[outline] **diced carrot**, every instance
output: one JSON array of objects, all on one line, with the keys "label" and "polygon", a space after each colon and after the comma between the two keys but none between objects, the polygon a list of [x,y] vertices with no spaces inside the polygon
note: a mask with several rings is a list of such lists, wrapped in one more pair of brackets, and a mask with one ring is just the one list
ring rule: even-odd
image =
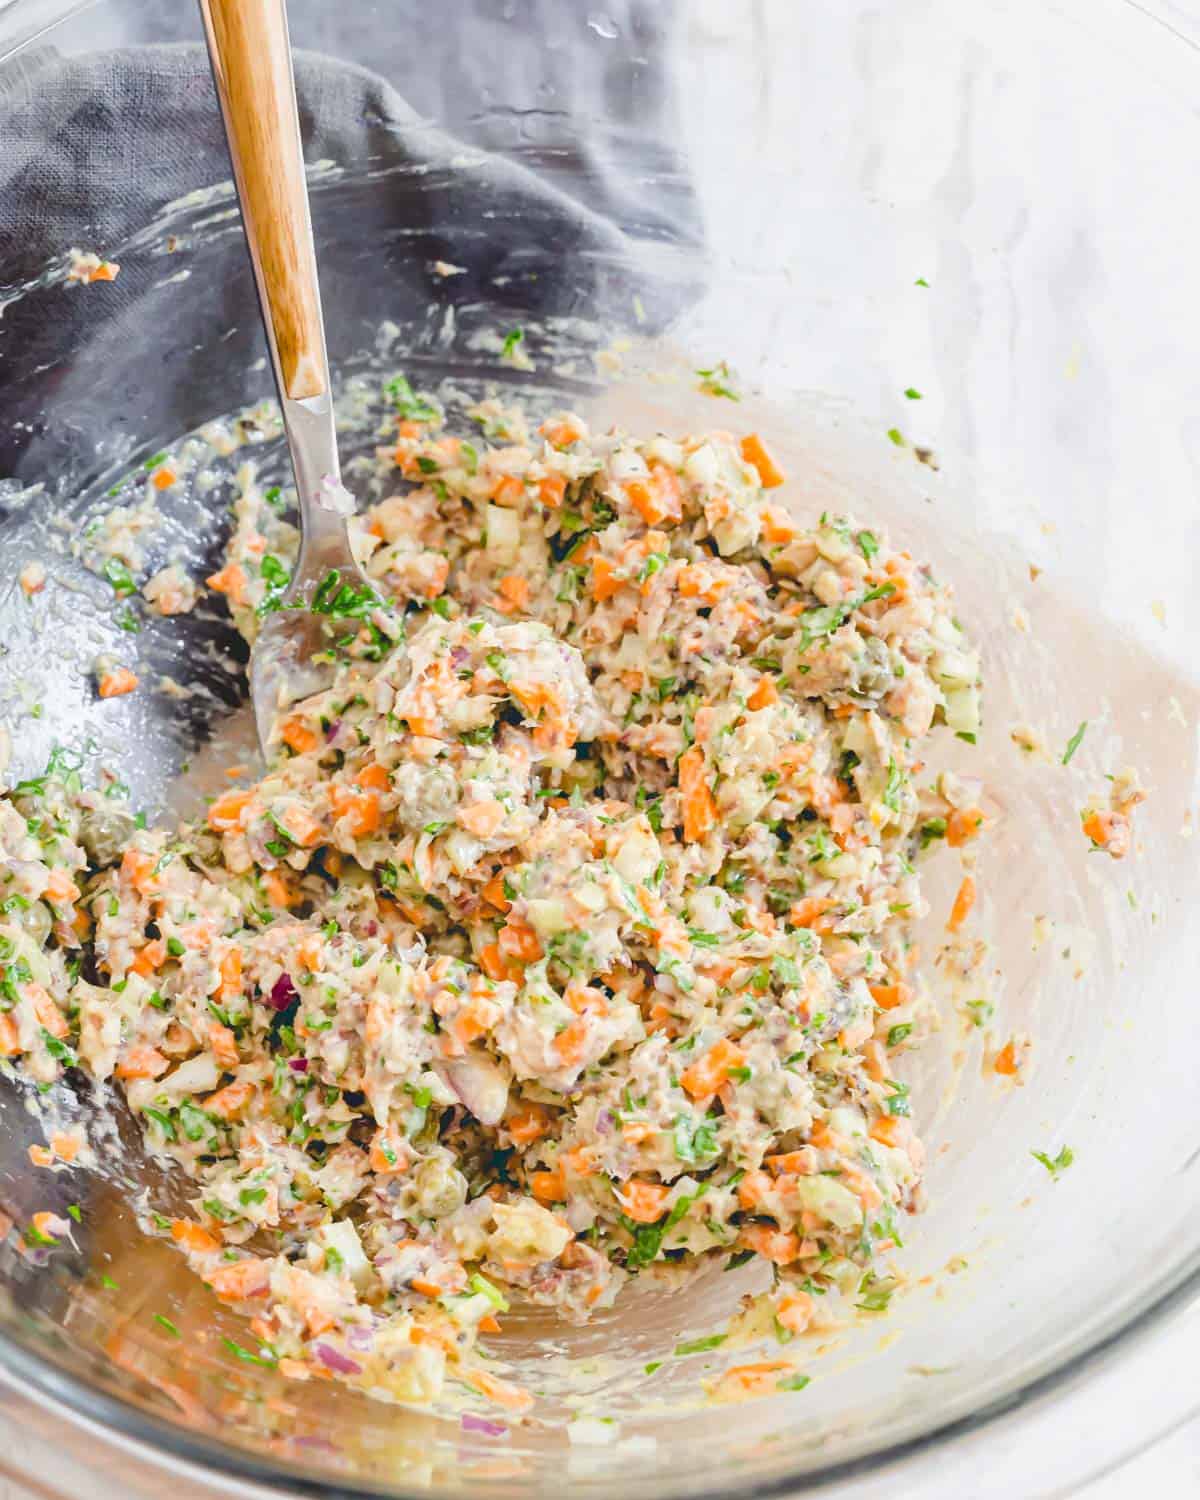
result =
[{"label": "diced carrot", "polygon": [[372,1139],[369,1152],[369,1163],[372,1171],[381,1177],[406,1171],[410,1161],[404,1137],[394,1124],[377,1129]]},{"label": "diced carrot", "polygon": [[13,1056],[20,1052],[19,1032],[13,1017],[7,1013],[0,1013],[0,1056],[9,1057]]},{"label": "diced carrot", "polygon": [[502,601],[501,608],[507,613],[527,609],[530,601],[530,586],[525,578],[517,574],[509,574],[500,579],[497,584],[497,589]]},{"label": "diced carrot", "polygon": [[237,605],[245,604],[247,576],[243,567],[235,562],[230,562],[225,567],[206,578],[205,583],[213,591],[225,594]]},{"label": "diced carrot", "polygon": [[787,1265],[798,1257],[800,1247],[800,1236],[793,1231],[784,1231],[763,1223],[750,1223],[742,1226],[739,1236],[739,1243],[778,1265]]},{"label": "diced carrot", "polygon": [[[321,842],[323,835],[322,826],[309,809],[298,802],[288,805],[280,819],[283,828],[294,843],[304,848],[310,848]],[[346,790],[341,787],[331,787],[329,800],[334,801],[334,793],[340,794]]]},{"label": "diced carrot", "polygon": [[881,1010],[888,1011],[910,1003],[914,993],[912,987],[904,981],[899,981],[889,984],[873,984],[868,986],[872,999]]},{"label": "diced carrot", "polygon": [[505,1125],[514,1142],[519,1145],[526,1146],[550,1134],[552,1127],[552,1118],[548,1110],[540,1104],[533,1102],[523,1102],[505,1118]]},{"label": "diced carrot", "polygon": [[356,838],[365,836],[376,831],[381,824],[381,810],[378,796],[372,792],[356,792],[336,782],[329,787],[329,801],[338,820],[346,819],[350,835]]},{"label": "diced carrot", "polygon": [[502,873],[497,873],[482,889],[481,894],[484,900],[497,910],[503,913],[509,912],[511,906],[511,902],[504,893],[504,878]]},{"label": "diced carrot", "polygon": [[563,1153],[560,1158],[561,1162],[567,1166],[578,1176],[586,1178],[596,1175],[600,1169],[596,1156],[597,1147],[585,1145]]},{"label": "diced carrot", "polygon": [[219,964],[220,984],[218,990],[218,999],[227,999],[241,993],[242,979],[242,955],[240,949],[230,947],[221,958]]},{"label": "diced carrot", "polygon": [[525,487],[522,479],[515,476],[507,475],[499,478],[493,486],[490,498],[499,506],[511,508],[519,507],[524,497]]},{"label": "diced carrot", "polygon": [[582,1016],[569,1024],[556,1034],[551,1045],[556,1056],[563,1065],[570,1066],[580,1062],[585,1055],[592,1028],[586,1017]]},{"label": "diced carrot", "polygon": [[759,680],[755,688],[747,699],[747,708],[757,711],[778,702],[779,695],[775,682],[771,677],[764,675]]},{"label": "diced carrot", "polygon": [[521,968],[519,964],[509,964],[497,943],[491,943],[480,949],[478,956],[480,965],[489,977],[498,983],[510,979],[519,979]]},{"label": "diced carrot", "polygon": [[613,564],[604,556],[596,556],[592,564],[592,579],[591,583],[593,598],[598,602],[603,602],[611,598],[619,592],[622,586],[622,581],[616,578]]},{"label": "diced carrot", "polygon": [[272,905],[278,908],[287,909],[296,903],[297,897],[295,892],[278,871],[263,871],[261,876],[262,884]]},{"label": "diced carrot", "polygon": [[477,837],[487,839],[495,835],[505,820],[506,811],[502,803],[494,799],[462,804],[456,810],[455,817],[460,826]]},{"label": "diced carrot", "polygon": [[209,1271],[204,1278],[216,1295],[225,1301],[234,1302],[245,1300],[263,1294],[268,1290],[270,1279],[270,1270],[265,1262],[256,1258],[249,1258],[219,1266]]},{"label": "diced carrot", "polygon": [[629,1144],[638,1144],[657,1135],[659,1128],[647,1121],[630,1121],[623,1124],[621,1131],[622,1139]]},{"label": "diced carrot", "polygon": [[79,1154],[82,1143],[77,1135],[60,1131],[54,1131],[50,1137],[50,1146],[56,1157],[65,1162],[73,1162]]},{"label": "diced carrot", "polygon": [[169,1063],[166,1057],[154,1047],[144,1044],[140,1044],[128,1047],[114,1070],[117,1077],[126,1079],[159,1078],[169,1069]]},{"label": "diced carrot", "polygon": [[313,728],[300,719],[294,717],[285,721],[280,731],[281,740],[297,754],[307,753],[317,748],[320,743],[320,738]]},{"label": "diced carrot", "polygon": [[543,424],[538,430],[551,446],[559,448],[566,447],[580,440],[584,435],[584,429],[574,417],[569,414]]},{"label": "diced carrot", "polygon": [[563,1202],[566,1197],[566,1184],[560,1167],[553,1170],[536,1171],[530,1174],[528,1179],[530,1192],[535,1199],[544,1204]]},{"label": "diced carrot", "polygon": [[131,972],[147,977],[156,972],[166,960],[167,952],[165,941],[161,939],[152,939],[145,943],[135,956],[129,966]]},{"label": "diced carrot", "polygon": [[255,1091],[254,1085],[247,1081],[243,1080],[229,1084],[203,1100],[203,1108],[223,1119],[232,1119],[244,1109],[250,1101]]},{"label": "diced carrot", "polygon": [[830,932],[835,924],[827,914],[837,907],[837,901],[833,898],[821,896],[807,896],[792,904],[789,914],[790,920],[794,926],[819,932]]},{"label": "diced carrot", "polygon": [[731,1070],[745,1064],[745,1052],[727,1038],[722,1038],[713,1045],[706,1054],[681,1072],[679,1082],[687,1093],[697,1099],[710,1097],[729,1081]]},{"label": "diced carrot", "polygon": [[794,1334],[802,1333],[807,1327],[813,1315],[814,1305],[812,1297],[803,1291],[785,1294],[777,1304],[775,1316],[779,1324],[787,1331]]},{"label": "diced carrot", "polygon": [[725,1371],[717,1383],[716,1393],[719,1398],[740,1400],[766,1397],[780,1390],[782,1382],[786,1376],[797,1373],[794,1365],[788,1361],[763,1361],[734,1366]]},{"label": "diced carrot", "polygon": [[178,475],[170,467],[163,465],[155,470],[152,477],[153,486],[161,491],[171,487],[177,482]]},{"label": "diced carrot", "polygon": [[101,699],[107,699],[132,693],[138,687],[139,681],[138,676],[128,668],[117,666],[101,674],[98,680],[98,694]]},{"label": "diced carrot", "polygon": [[955,898],[946,926],[949,932],[958,932],[966,920],[975,902],[976,896],[976,882],[970,874],[963,878]]},{"label": "diced carrot", "polygon": [[679,785],[683,803],[683,834],[685,842],[696,842],[704,838],[716,823],[716,804],[706,778],[705,756],[702,750],[693,745],[680,758],[678,764]]},{"label": "diced carrot", "polygon": [[235,1035],[231,1029],[214,1021],[208,1028],[208,1044],[215,1060],[222,1068],[233,1069],[238,1065],[239,1057]]},{"label": "diced carrot", "polygon": [[248,790],[234,790],[223,794],[210,805],[207,815],[209,826],[218,831],[227,831],[240,826],[243,814],[250,804],[253,794]]},{"label": "diced carrot", "polygon": [[53,1151],[43,1145],[33,1144],[28,1147],[28,1157],[31,1164],[39,1168],[48,1168],[52,1166],[55,1160]]},{"label": "diced carrot", "polygon": [[174,1240],[190,1253],[199,1254],[211,1253],[220,1249],[220,1242],[208,1231],[200,1225],[188,1220],[174,1219],[171,1224],[171,1233]]},{"label": "diced carrot", "polygon": [[776,1185],[768,1173],[760,1169],[746,1173],[738,1184],[737,1193],[739,1203],[742,1208],[749,1210],[759,1209],[768,1195],[774,1191]]},{"label": "diced carrot", "polygon": [[985,828],[985,814],[977,806],[964,809],[953,809],[946,821],[946,843],[952,847],[959,847],[975,837]]},{"label": "diced carrot", "polygon": [[550,509],[556,509],[560,507],[564,499],[566,487],[566,477],[559,473],[550,473],[540,480],[538,486],[538,497],[541,503]]},{"label": "diced carrot", "polygon": [[1010,1039],[996,1055],[993,1062],[993,1067],[995,1072],[1004,1076],[1013,1076],[1017,1074],[1022,1066],[1023,1058],[1022,1052],[1018,1047],[1015,1039]]},{"label": "diced carrot", "polygon": [[682,513],[682,491],[678,477],[673,470],[662,464],[652,464],[648,480],[634,479],[626,481],[624,487],[627,498],[647,526],[655,526],[667,520],[678,521]]},{"label": "diced carrot", "polygon": [[101,282],[114,282],[119,272],[119,264],[107,261],[103,261],[89,273],[87,279],[88,283]]},{"label": "diced carrot", "polygon": [[65,1017],[47,990],[40,983],[26,983],[25,994],[30,1001],[39,1024],[53,1036],[58,1039],[65,1038],[69,1032],[69,1025]]},{"label": "diced carrot", "polygon": [[773,1172],[785,1175],[812,1175],[816,1166],[816,1158],[811,1148],[804,1147],[788,1152],[771,1154],[766,1157],[766,1163]]},{"label": "diced carrot", "polygon": [[1117,815],[1108,811],[1092,810],[1082,823],[1082,831],[1098,848],[1107,848],[1112,841],[1114,832],[1117,826]]},{"label": "diced carrot", "polygon": [[908,1122],[897,1117],[887,1116],[880,1116],[872,1122],[868,1132],[871,1138],[887,1146],[896,1147],[903,1145],[908,1132]]},{"label": "diced carrot", "polygon": [[501,929],[498,936],[498,942],[502,952],[525,963],[535,962],[542,956],[543,950],[537,935],[531,926],[522,919],[513,917],[511,913],[506,923]]},{"label": "diced carrot", "polygon": [[794,540],[797,534],[796,526],[786,511],[777,506],[772,505],[762,508],[762,531],[764,539],[773,544],[787,544]]},{"label": "diced carrot", "polygon": [[357,786],[363,789],[381,792],[389,790],[391,783],[391,775],[387,768],[377,761],[371,761],[355,772],[352,779]]},{"label": "diced carrot", "polygon": [[483,1369],[473,1369],[466,1372],[463,1377],[467,1383],[490,1400],[514,1412],[524,1412],[533,1405],[533,1397],[528,1391]]},{"label": "diced carrot", "polygon": [[786,476],[757,434],[751,434],[742,439],[740,446],[743,459],[757,471],[762,487],[767,490],[784,484]]},{"label": "diced carrot", "polygon": [[622,1190],[617,1190],[617,1197],[626,1215],[636,1222],[649,1224],[657,1222],[667,1210],[667,1206],[672,1190],[664,1184],[633,1179],[625,1183]]}]

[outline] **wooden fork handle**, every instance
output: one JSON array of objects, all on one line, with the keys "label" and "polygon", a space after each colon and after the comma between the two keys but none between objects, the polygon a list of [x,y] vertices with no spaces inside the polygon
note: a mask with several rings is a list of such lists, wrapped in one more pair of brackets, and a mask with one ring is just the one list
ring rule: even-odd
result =
[{"label": "wooden fork handle", "polygon": [[248,242],[283,395],[296,401],[325,394],[329,385],[313,243],[284,0],[200,0],[216,87],[224,119]]}]

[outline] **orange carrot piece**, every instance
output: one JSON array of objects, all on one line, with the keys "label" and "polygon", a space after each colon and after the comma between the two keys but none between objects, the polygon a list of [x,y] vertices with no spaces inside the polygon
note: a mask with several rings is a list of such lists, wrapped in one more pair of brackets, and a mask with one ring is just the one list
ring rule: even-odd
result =
[{"label": "orange carrot piece", "polygon": [[566,1199],[566,1184],[561,1168],[550,1170],[535,1171],[528,1176],[529,1189],[533,1197],[543,1204],[562,1202]]},{"label": "orange carrot piece", "polygon": [[972,875],[968,875],[963,878],[955,898],[946,926],[949,932],[959,932],[974,905],[976,897],[976,883]]},{"label": "orange carrot piece", "polygon": [[211,1253],[220,1249],[220,1242],[209,1232],[200,1225],[188,1220],[176,1219],[171,1222],[171,1233],[174,1240],[190,1253],[201,1254]]},{"label": "orange carrot piece", "polygon": [[231,1070],[237,1066],[239,1059],[235,1035],[231,1029],[214,1021],[208,1026],[208,1043],[216,1062],[224,1069]]},{"label": "orange carrot piece", "polygon": [[223,1300],[233,1302],[244,1300],[263,1294],[268,1290],[270,1278],[269,1268],[261,1259],[248,1258],[232,1263],[219,1266],[208,1272],[204,1278],[215,1294]]},{"label": "orange carrot piece", "polygon": [[774,681],[771,677],[763,675],[759,680],[755,688],[747,700],[747,707],[752,710],[759,710],[777,702],[779,698],[778,690]]},{"label": "orange carrot piece", "polygon": [[692,1097],[698,1099],[710,1097],[729,1081],[731,1070],[745,1064],[745,1052],[727,1038],[722,1038],[702,1057],[681,1072],[679,1083]]},{"label": "orange carrot piece", "polygon": [[155,470],[152,477],[153,486],[161,491],[171,488],[177,481],[178,477],[174,471],[164,464]]},{"label": "orange carrot piece", "polygon": [[225,567],[206,578],[205,583],[213,591],[225,594],[235,603],[240,605],[246,602],[246,591],[247,576],[243,567],[235,562],[230,562]]},{"label": "orange carrot piece", "polygon": [[98,694],[101,699],[108,699],[129,694],[136,690],[139,684],[138,676],[126,667],[115,667],[100,676],[98,680]]},{"label": "orange carrot piece", "polygon": [[519,1145],[528,1145],[548,1135],[553,1127],[550,1112],[543,1106],[534,1102],[524,1102],[506,1117],[504,1122],[513,1141]]},{"label": "orange carrot piece", "polygon": [[953,809],[946,821],[946,843],[952,847],[959,847],[972,839],[982,832],[986,822],[984,813],[977,806],[964,809]]},{"label": "orange carrot piece", "polygon": [[320,738],[316,732],[299,718],[294,717],[286,720],[280,731],[281,740],[297,754],[307,753],[317,748],[320,743]]},{"label": "orange carrot piece", "polygon": [[592,580],[591,584],[593,597],[597,602],[603,602],[611,598],[620,591],[623,582],[616,578],[613,564],[604,556],[597,556],[592,563]]},{"label": "orange carrot piece", "polygon": [[751,434],[742,439],[740,447],[743,459],[757,471],[763,489],[777,488],[785,482],[786,476],[757,434]]},{"label": "orange carrot piece", "polygon": [[253,1084],[243,1080],[232,1083],[210,1095],[203,1102],[203,1108],[223,1119],[232,1119],[243,1110],[250,1101],[255,1091]]},{"label": "orange carrot piece", "polygon": [[872,998],[879,1008],[886,1011],[894,1009],[911,1002],[914,993],[912,987],[905,982],[899,981],[892,984],[874,984],[868,986]]},{"label": "orange carrot piece", "polygon": [[550,473],[540,480],[538,486],[538,497],[540,502],[548,508],[555,509],[560,507],[564,499],[566,487],[566,478],[560,473]]},{"label": "orange carrot piece", "polygon": [[130,1079],[159,1078],[169,1069],[169,1063],[166,1057],[154,1047],[143,1044],[129,1047],[114,1070],[118,1078]]},{"label": "orange carrot piece", "polygon": [[743,1226],[739,1235],[739,1243],[778,1265],[785,1265],[797,1259],[800,1249],[800,1237],[793,1231],[784,1231],[762,1223],[751,1223]]},{"label": "orange carrot piece", "polygon": [[525,578],[517,574],[509,574],[499,580],[497,590],[503,602],[501,607],[507,612],[527,609],[530,601],[530,586]]},{"label": "orange carrot piece", "polygon": [[617,1198],[627,1216],[636,1222],[648,1224],[657,1222],[667,1210],[667,1205],[672,1190],[664,1184],[632,1179],[625,1184],[623,1190],[617,1191]]},{"label": "orange carrot piece", "polygon": [[240,825],[243,814],[251,802],[252,794],[249,790],[238,790],[225,793],[215,799],[208,809],[207,818],[210,827],[217,831],[228,831]]},{"label": "orange carrot piece", "polygon": [[685,842],[696,842],[704,838],[716,823],[716,804],[705,776],[705,758],[702,750],[693,745],[680,758],[678,764],[679,785],[683,802],[683,834]]}]

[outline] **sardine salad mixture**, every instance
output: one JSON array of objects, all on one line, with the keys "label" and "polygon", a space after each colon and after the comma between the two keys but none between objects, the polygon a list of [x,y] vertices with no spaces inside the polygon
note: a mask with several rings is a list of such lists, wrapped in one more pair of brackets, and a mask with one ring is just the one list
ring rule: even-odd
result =
[{"label": "sardine salad mixture", "polygon": [[[370,589],[329,582],[312,606],[346,623],[336,687],[291,709],[271,770],[214,798],[203,821],[173,829],[138,826],[112,784],[88,790],[61,761],[0,797],[0,1052],[43,1084],[74,1066],[120,1087],[154,1147],[196,1180],[191,1215],[169,1229],[215,1295],[251,1316],[266,1356],[289,1376],[332,1376],[403,1401],[432,1401],[448,1378],[519,1412],[532,1397],[494,1372],[478,1343],[519,1296],[578,1320],[611,1303],[629,1278],[760,1257],[772,1265],[777,1326],[802,1332],[826,1291],[860,1292],[920,1199],[923,1156],[892,1061],[928,1029],[909,923],[925,911],[915,866],[931,841],[970,839],[981,815],[915,783],[930,731],[971,736],[978,726],[978,660],[953,617],[950,591],[877,532],[828,514],[805,526],[773,494],[786,479],[758,436],[602,436],[566,412],[530,431],[519,411],[484,401],[475,444],[447,433],[439,409],[399,380],[385,463],[394,492],[356,521]],[[251,484],[240,499],[226,565],[209,579],[247,635],[279,600],[295,535]]]}]

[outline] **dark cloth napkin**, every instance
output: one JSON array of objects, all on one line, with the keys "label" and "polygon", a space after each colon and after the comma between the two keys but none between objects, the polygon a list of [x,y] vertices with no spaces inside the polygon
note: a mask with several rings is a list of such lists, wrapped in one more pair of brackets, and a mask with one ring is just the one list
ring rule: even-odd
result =
[{"label": "dark cloth napkin", "polygon": [[[576,0],[439,0],[438,4],[292,1],[292,41],[328,50],[297,52],[296,75],[307,161],[345,169],[312,200],[334,363],[361,347],[372,322],[417,318],[432,300],[500,303],[536,317],[577,313],[629,323],[635,293],[639,320],[660,328],[698,293],[698,282],[662,274],[656,244],[700,245],[699,212],[674,140],[670,5],[652,0],[615,0],[599,19]],[[229,329],[223,369],[251,365],[262,350],[243,247],[233,232],[195,257],[198,283],[162,296],[154,288],[189,259],[147,255],[144,230],[169,202],[228,179],[230,171],[209,71],[194,5],[137,6],[139,41],[152,26],[155,44],[90,50],[90,41],[123,41],[130,0],[113,0],[89,33],[75,34],[76,56],[38,46],[0,66],[0,297],[21,289],[0,318],[0,386],[9,420],[0,436],[0,473],[66,461],[72,436],[45,418],[69,392],[75,407],[60,414],[90,436],[103,416],[89,394],[100,363],[114,376],[103,396],[132,432],[210,416],[196,390],[212,383],[202,369],[183,381],[180,362],[168,359],[163,381],[145,389],[143,360],[162,359],[151,331],[170,318],[176,349],[200,348]],[[114,285],[65,295],[60,284],[29,288],[46,265],[74,245],[122,262]],[[465,274],[439,282],[431,269],[439,258],[465,268]],[[387,299],[380,298],[380,256],[387,264]],[[171,403],[172,380],[190,399]],[[86,387],[69,372],[83,363]]]}]

